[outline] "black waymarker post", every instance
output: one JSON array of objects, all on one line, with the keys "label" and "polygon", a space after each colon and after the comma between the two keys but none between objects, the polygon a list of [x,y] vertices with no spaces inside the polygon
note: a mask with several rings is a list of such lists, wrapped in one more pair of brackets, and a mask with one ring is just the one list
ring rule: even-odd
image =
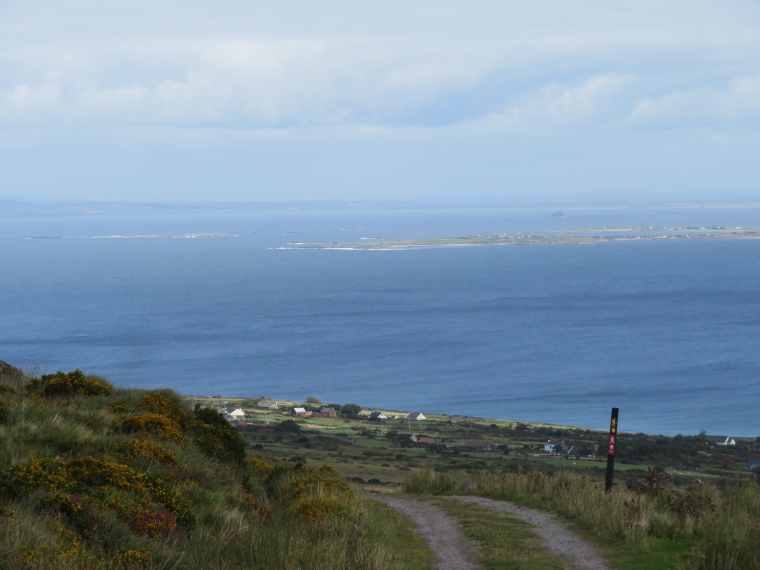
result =
[{"label": "black waymarker post", "polygon": [[606,475],[606,479],[605,492],[609,492],[612,488],[614,467],[615,450],[618,436],[618,408],[612,408],[608,446],[608,455]]}]

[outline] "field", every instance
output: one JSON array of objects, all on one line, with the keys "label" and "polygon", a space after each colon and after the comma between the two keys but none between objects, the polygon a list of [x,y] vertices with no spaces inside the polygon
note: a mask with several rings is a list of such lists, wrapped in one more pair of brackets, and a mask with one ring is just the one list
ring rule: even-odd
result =
[{"label": "field", "polygon": [[[406,411],[371,408],[333,418],[319,417],[319,408],[331,407],[339,411],[340,405],[283,401],[274,401],[278,409],[270,411],[258,407],[262,399],[218,398],[188,396],[190,402],[220,407],[240,407],[249,417],[240,419],[240,429],[250,449],[263,457],[282,459],[299,459],[311,464],[332,463],[345,477],[358,481],[378,480],[387,486],[400,485],[412,469],[427,468],[465,474],[490,469],[513,471],[530,468],[551,471],[570,469],[580,470],[595,480],[603,480],[607,461],[606,450],[607,434],[586,428],[425,413],[425,420],[405,421]],[[747,479],[750,475],[744,468],[749,460],[760,458],[759,442],[754,438],[736,438],[736,445],[719,445],[709,440],[706,434],[670,436],[623,433],[619,437],[615,466],[617,484],[643,477],[650,468],[666,474],[671,479],[685,481],[692,477],[722,481]],[[574,446],[580,447],[580,456],[574,457],[544,451],[548,440],[565,443],[566,451]],[[492,444],[493,450],[481,451],[467,447],[472,441]],[[295,417],[292,412],[296,406],[313,412],[310,418]],[[375,410],[390,418],[402,418],[371,421],[368,416]],[[414,442],[407,435],[432,438],[432,443]],[[286,430],[280,429],[280,424],[288,419]]]}]

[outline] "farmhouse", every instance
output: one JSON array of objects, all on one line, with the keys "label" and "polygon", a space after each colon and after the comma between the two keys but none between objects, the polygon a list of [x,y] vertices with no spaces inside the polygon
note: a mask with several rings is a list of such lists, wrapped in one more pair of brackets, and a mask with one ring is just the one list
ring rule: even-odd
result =
[{"label": "farmhouse", "polygon": [[335,409],[332,407],[322,407],[319,411],[319,415],[322,417],[333,418],[337,417],[337,413]]},{"label": "farmhouse", "polygon": [[728,436],[706,436],[707,440],[718,445],[736,445],[735,439]]},{"label": "farmhouse", "polygon": [[237,419],[237,418],[241,418],[245,415],[242,409],[238,407],[230,407],[223,409],[223,413],[224,412]]},{"label": "farmhouse", "polygon": [[562,440],[548,440],[546,444],[544,444],[543,448],[543,452],[552,454],[559,455],[567,451],[568,447],[566,443]]},{"label": "farmhouse", "polygon": [[368,419],[373,420],[383,420],[387,419],[387,416],[381,412],[377,411],[375,411],[370,414],[369,413]]},{"label": "farmhouse", "polygon": [[278,406],[273,402],[261,402],[258,404],[258,408],[262,409],[271,410],[277,410]]},{"label": "farmhouse", "polygon": [[416,412],[414,413],[410,413],[405,417],[405,421],[410,421],[412,420],[417,421],[426,420],[426,417],[420,412]]},{"label": "farmhouse", "polygon": [[297,417],[311,417],[313,412],[305,410],[305,408],[301,407],[296,407],[294,408],[293,409],[293,415]]}]

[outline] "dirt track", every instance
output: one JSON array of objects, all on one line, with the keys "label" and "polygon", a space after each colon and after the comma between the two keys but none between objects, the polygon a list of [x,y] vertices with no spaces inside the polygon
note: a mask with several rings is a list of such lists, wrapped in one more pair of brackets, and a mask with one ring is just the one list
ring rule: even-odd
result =
[{"label": "dirt track", "polygon": [[[441,509],[418,500],[389,496],[372,496],[373,499],[384,503],[408,516],[418,527],[418,532],[425,537],[431,550],[437,557],[436,570],[460,570],[481,568],[474,562],[477,558],[477,549],[465,536],[459,523]],[[505,501],[500,501],[474,496],[456,496],[455,499],[480,505],[518,517],[533,526],[543,545],[550,551],[566,561],[566,569],[571,570],[609,570],[609,566],[591,543],[579,537],[549,514],[526,507],[521,507]]]}]

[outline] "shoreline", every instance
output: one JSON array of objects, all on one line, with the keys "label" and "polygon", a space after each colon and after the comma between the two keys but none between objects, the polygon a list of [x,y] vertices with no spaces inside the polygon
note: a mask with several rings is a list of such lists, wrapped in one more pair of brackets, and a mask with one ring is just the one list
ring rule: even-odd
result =
[{"label": "shoreline", "polygon": [[[341,242],[292,242],[276,249],[332,249],[355,250],[387,250],[496,245],[589,245],[601,242],[618,241],[640,241],[671,240],[756,239],[760,238],[760,228],[724,227],[656,227],[610,228],[596,228],[552,231],[539,234],[510,234],[482,235],[441,238],[430,238],[347,243]],[[620,235],[575,235],[587,233],[614,234]],[[365,240],[374,238],[359,238]],[[561,233],[565,235],[555,235]]]}]

